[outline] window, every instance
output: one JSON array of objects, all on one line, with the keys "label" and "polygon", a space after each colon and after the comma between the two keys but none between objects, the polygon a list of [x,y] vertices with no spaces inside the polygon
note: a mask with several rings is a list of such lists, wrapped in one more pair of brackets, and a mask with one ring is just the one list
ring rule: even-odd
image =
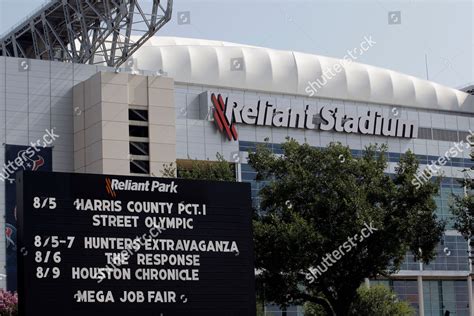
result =
[{"label": "window", "polygon": [[433,139],[437,140],[446,141],[458,141],[458,135],[457,131],[447,130],[437,129],[433,129]]},{"label": "window", "polygon": [[418,132],[418,138],[423,139],[430,139],[430,141],[433,137],[432,134],[432,130],[431,128],[427,128],[419,127]]},{"label": "window", "polygon": [[145,110],[129,109],[128,113],[129,115],[129,120],[138,121],[148,122],[148,112],[149,111]]},{"label": "window", "polygon": [[149,161],[143,160],[132,160],[134,161],[130,161],[130,173],[141,174],[149,174]]},{"label": "window", "polygon": [[148,156],[149,154],[149,145],[148,143],[140,142],[130,142],[129,147],[129,153],[132,155],[141,155]]},{"label": "window", "polygon": [[136,137],[143,137],[147,138],[149,135],[148,126],[140,126],[130,125],[129,128],[129,136]]},{"label": "window", "polygon": [[418,309],[418,285],[416,280],[390,280],[391,285],[392,289],[397,295],[400,299],[408,302],[416,309]]}]

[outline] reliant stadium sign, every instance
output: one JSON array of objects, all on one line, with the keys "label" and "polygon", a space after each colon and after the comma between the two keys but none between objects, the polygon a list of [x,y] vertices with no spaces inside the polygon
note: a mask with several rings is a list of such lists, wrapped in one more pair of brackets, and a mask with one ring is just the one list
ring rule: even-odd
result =
[{"label": "reliant stadium sign", "polygon": [[[220,131],[226,135],[229,140],[238,140],[238,135],[235,124],[240,124],[288,128],[311,129],[318,129],[324,131],[331,131],[390,137],[411,138],[416,138],[418,133],[417,123],[414,121],[410,121],[397,118],[387,118],[377,111],[368,110],[366,115],[359,116],[346,115],[340,107],[322,107],[319,112],[314,108],[309,105],[299,108],[290,108],[284,109],[276,107],[269,102],[259,101],[255,104],[247,105],[230,102],[228,97],[224,100],[220,94],[211,94],[211,101],[214,107],[213,117]],[[314,121],[314,117],[319,115],[321,121],[318,125]]]}]

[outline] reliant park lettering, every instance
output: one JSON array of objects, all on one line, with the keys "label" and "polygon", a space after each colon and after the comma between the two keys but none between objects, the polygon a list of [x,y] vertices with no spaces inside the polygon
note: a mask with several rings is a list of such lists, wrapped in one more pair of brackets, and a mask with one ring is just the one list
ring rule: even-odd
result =
[{"label": "reliant park lettering", "polygon": [[[319,112],[314,108],[309,105],[298,108],[279,108],[267,102],[258,101],[256,105],[245,105],[236,103],[226,99],[225,116],[229,124],[241,124],[278,127],[287,128],[312,129],[319,129],[323,131],[331,131],[369,135],[376,135],[389,137],[412,138],[417,138],[418,131],[417,122],[405,120],[398,118],[387,118],[377,111],[369,110],[366,115],[357,117],[346,114],[338,107],[322,107]],[[318,126],[314,123],[314,117],[319,114],[321,121]]]},{"label": "reliant park lettering", "polygon": [[178,185],[173,181],[169,183],[163,183],[158,181],[154,181],[146,180],[142,182],[134,181],[128,179],[124,181],[121,181],[117,179],[111,179],[111,189],[115,191],[132,191],[155,192],[178,193],[177,190]]}]

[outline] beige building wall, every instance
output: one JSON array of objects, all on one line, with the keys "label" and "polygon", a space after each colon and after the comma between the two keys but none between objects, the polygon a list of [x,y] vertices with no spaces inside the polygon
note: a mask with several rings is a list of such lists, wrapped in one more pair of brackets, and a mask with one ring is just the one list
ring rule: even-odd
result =
[{"label": "beige building wall", "polygon": [[160,77],[148,77],[148,107],[149,111],[150,159],[150,169],[152,173],[156,175],[161,174],[164,165],[171,162],[175,163],[177,150],[176,145],[176,120],[174,96],[174,82],[172,79]]},{"label": "beige building wall", "polygon": [[[131,162],[140,160],[149,161],[149,173],[140,175],[162,176],[164,164],[176,163],[176,125],[174,95],[174,82],[172,78],[142,76],[123,73],[99,72],[87,80],[75,86],[73,92],[73,102],[74,112],[79,115],[74,116],[74,172],[131,175],[130,166]],[[149,144],[149,155],[130,155],[130,142],[140,142]],[[129,110],[148,110],[148,122],[130,121],[129,116]],[[134,137],[129,135],[129,129],[131,125],[148,127],[148,137]]]}]

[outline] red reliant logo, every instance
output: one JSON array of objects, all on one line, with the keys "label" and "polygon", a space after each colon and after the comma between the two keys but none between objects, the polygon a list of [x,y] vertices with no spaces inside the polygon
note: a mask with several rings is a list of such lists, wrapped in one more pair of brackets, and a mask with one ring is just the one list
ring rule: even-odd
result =
[{"label": "red reliant logo", "polygon": [[238,141],[238,135],[235,126],[233,122],[229,121],[225,114],[226,111],[228,98],[227,97],[225,102],[220,94],[217,95],[213,94],[211,96],[212,105],[213,104],[215,109],[213,115],[216,123],[220,131],[226,135],[229,140]]}]

